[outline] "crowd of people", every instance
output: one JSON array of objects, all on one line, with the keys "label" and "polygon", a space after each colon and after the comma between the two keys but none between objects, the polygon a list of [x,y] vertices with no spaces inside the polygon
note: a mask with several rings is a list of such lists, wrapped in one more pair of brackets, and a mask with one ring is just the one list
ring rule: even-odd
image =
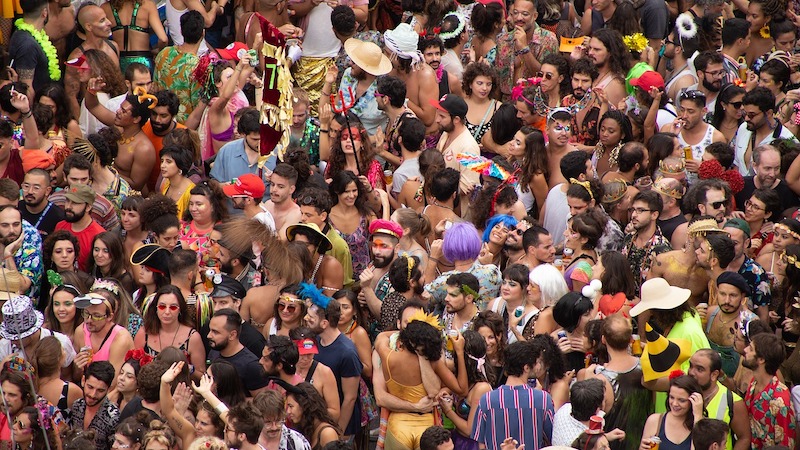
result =
[{"label": "crowd of people", "polygon": [[795,136],[800,132],[800,2],[781,0],[574,0],[241,0],[110,0],[101,4],[18,0],[0,4],[0,46],[5,68],[0,80],[0,395],[0,450],[450,450],[538,450],[546,447],[603,450],[796,449],[800,386],[800,144]]}]

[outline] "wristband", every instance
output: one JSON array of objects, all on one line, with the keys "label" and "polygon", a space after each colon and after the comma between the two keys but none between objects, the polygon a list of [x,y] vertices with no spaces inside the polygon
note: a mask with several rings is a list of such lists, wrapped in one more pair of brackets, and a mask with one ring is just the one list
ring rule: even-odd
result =
[{"label": "wristband", "polygon": [[322,133],[329,133],[329,130],[327,129],[321,129],[321,127],[319,131]]},{"label": "wristband", "polygon": [[530,46],[525,46],[525,47],[517,51],[515,51],[515,56],[519,56],[527,54],[531,52]]},{"label": "wristband", "polygon": [[20,111],[22,115],[22,118],[25,119],[30,118],[32,115],[32,111],[30,108],[29,111],[27,113],[23,113]]},{"label": "wristband", "polygon": [[220,416],[225,413],[229,411],[229,408],[223,403],[219,403],[214,409],[218,414]]}]

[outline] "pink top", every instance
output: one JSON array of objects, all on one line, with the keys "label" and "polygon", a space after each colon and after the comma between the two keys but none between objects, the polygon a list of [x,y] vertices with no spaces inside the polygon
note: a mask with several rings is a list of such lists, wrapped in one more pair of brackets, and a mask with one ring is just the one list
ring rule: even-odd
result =
[{"label": "pink top", "polygon": [[[105,337],[99,350],[94,350],[93,348],[92,361],[109,361],[110,348],[118,332],[125,329],[124,327],[115,324],[107,337]],[[84,343],[91,343],[91,335],[85,322],[83,323],[84,339]]]}]

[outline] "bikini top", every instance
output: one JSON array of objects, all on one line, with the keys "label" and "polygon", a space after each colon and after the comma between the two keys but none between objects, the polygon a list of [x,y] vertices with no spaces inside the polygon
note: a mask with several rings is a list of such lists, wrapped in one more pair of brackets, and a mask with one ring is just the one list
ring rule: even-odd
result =
[{"label": "bikini top", "polygon": [[146,28],[136,25],[137,15],[141,4],[138,2],[134,2],[133,10],[131,16],[130,25],[122,25],[117,9],[111,6],[112,13],[117,24],[111,28],[112,32],[122,30],[124,30],[124,48],[127,49],[128,41],[128,30],[132,30],[144,33],[151,34],[152,29],[148,27]]}]

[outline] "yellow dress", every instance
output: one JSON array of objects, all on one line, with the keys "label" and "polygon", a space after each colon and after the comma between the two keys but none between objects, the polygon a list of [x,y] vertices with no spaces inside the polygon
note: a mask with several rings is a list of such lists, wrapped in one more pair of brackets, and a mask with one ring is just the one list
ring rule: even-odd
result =
[{"label": "yellow dress", "polygon": [[[419,449],[421,436],[426,429],[434,425],[434,418],[433,413],[413,413],[391,412],[388,419],[384,448],[388,450],[412,450]],[[389,375],[386,381],[386,386],[389,393],[403,400],[413,403],[419,402],[427,393],[422,383],[412,386],[403,385],[392,379],[389,367],[389,357],[395,352],[391,351],[387,354],[386,368]]]},{"label": "yellow dress", "polygon": [[[191,195],[190,192],[195,186],[195,184],[190,182],[190,184],[183,193],[177,202],[177,206],[178,212],[177,216],[179,220],[183,220],[184,213],[188,208],[189,200]],[[165,178],[163,181],[161,188],[161,194],[166,195],[167,192],[170,186],[170,180]]]}]

